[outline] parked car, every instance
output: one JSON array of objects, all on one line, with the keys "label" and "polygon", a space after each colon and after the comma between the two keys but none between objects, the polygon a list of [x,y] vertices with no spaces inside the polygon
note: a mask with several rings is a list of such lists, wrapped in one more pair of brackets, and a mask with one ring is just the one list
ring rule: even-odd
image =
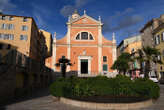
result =
[{"label": "parked car", "polygon": [[158,81],[157,76],[149,76],[149,79],[156,83],[158,83]]},{"label": "parked car", "polygon": [[164,78],[161,78],[159,81],[160,84],[164,84]]}]

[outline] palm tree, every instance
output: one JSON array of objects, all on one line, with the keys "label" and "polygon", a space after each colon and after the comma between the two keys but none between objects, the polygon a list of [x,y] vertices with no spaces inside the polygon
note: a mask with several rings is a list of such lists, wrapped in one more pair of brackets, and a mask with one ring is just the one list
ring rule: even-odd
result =
[{"label": "palm tree", "polygon": [[[144,73],[146,78],[150,77],[149,76],[149,72],[151,72],[152,68],[152,62],[155,63],[157,63],[162,64],[161,60],[158,59],[158,56],[162,55],[161,54],[158,49],[154,48],[152,48],[148,46],[149,47],[143,47],[143,49],[139,49],[138,52],[138,57],[135,58],[140,62],[140,64],[141,66],[144,61],[145,65],[145,69],[144,67],[145,71]],[[142,69],[142,65],[141,68],[139,69]]]},{"label": "palm tree", "polygon": [[132,61],[131,55],[130,54],[125,52],[126,53],[122,53],[117,59],[112,66],[111,69],[117,69],[120,75],[121,72],[122,74],[123,72],[124,76],[129,69],[130,68],[129,63],[130,62]]},{"label": "palm tree", "polygon": [[142,49],[138,49],[136,52],[136,54],[134,58],[134,60],[135,60],[139,63],[140,67],[140,69],[139,67],[141,74],[143,71],[143,66],[142,65],[144,61],[143,55],[144,56]]}]

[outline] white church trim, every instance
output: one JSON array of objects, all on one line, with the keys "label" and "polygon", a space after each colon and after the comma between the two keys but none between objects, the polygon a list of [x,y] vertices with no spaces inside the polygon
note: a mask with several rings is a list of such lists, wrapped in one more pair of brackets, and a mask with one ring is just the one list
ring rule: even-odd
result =
[{"label": "white church trim", "polygon": [[[78,76],[86,76],[91,75],[91,70],[92,72],[91,67],[91,63],[92,57],[90,56],[78,56]],[[83,59],[87,59],[88,61],[88,74],[81,74],[81,60]]]}]

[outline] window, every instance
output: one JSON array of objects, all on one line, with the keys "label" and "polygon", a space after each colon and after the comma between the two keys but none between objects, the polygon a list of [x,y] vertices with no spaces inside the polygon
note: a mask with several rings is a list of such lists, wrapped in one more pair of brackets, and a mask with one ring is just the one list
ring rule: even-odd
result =
[{"label": "window", "polygon": [[9,38],[9,34],[4,34],[4,40],[8,40]]},{"label": "window", "polygon": [[90,33],[89,35],[89,39],[92,40],[93,40],[93,37]]},{"label": "window", "polygon": [[88,32],[82,32],[81,35],[81,39],[83,40],[87,40],[88,38]]},{"label": "window", "polygon": [[23,22],[27,22],[29,20],[27,18],[23,18]]},{"label": "window", "polygon": [[14,35],[12,34],[1,34],[0,32],[0,39],[3,40],[14,40]]},{"label": "window", "polygon": [[0,44],[0,49],[3,49],[3,44]]},{"label": "window", "polygon": [[1,27],[1,29],[6,29],[10,30],[14,29],[14,25],[12,24],[2,24]]},{"label": "window", "polygon": [[10,30],[14,29],[14,25],[12,24],[8,24],[8,29]]},{"label": "window", "polygon": [[11,47],[10,43],[9,45],[8,43],[7,49],[10,49]]},{"label": "window", "polygon": [[108,71],[108,65],[107,64],[103,64],[103,71]]},{"label": "window", "polygon": [[76,40],[79,40],[80,39],[80,35],[79,33],[76,37]]},{"label": "window", "polygon": [[161,59],[161,56],[159,54],[157,57],[158,61],[162,60]]},{"label": "window", "polygon": [[12,21],[13,19],[13,17],[11,15],[9,18],[9,21]]},{"label": "window", "polygon": [[133,49],[132,47],[131,53],[134,53],[135,51],[134,47]]},{"label": "window", "polygon": [[20,35],[20,40],[27,40],[27,35]]},{"label": "window", "polygon": [[155,43],[156,45],[160,44],[160,36],[158,34],[155,38]]},{"label": "window", "polygon": [[103,62],[107,62],[107,56],[103,56]]},{"label": "window", "polygon": [[4,16],[2,16],[2,20],[5,20],[7,18]]},{"label": "window", "polygon": [[162,32],[161,36],[161,40],[164,41],[164,32]]},{"label": "window", "polygon": [[14,40],[14,35],[13,34],[9,34],[9,40]]},{"label": "window", "polygon": [[82,32],[78,34],[75,39],[78,40],[93,40],[94,39],[92,35],[90,33],[86,32]]},{"label": "window", "polygon": [[3,34],[0,33],[0,39],[3,39]]},{"label": "window", "polygon": [[28,27],[25,25],[22,26],[22,31],[27,31]]},{"label": "window", "polygon": [[162,54],[164,57],[164,51],[163,49]]},{"label": "window", "polygon": [[2,24],[1,27],[1,29],[7,29],[7,24]]}]

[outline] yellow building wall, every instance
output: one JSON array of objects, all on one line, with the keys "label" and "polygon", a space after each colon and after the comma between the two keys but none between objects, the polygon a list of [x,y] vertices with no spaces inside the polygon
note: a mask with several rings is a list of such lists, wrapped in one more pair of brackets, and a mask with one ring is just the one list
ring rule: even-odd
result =
[{"label": "yellow building wall", "polygon": [[[164,28],[162,29],[160,29],[156,34],[155,32],[155,36],[159,35],[160,37],[160,44],[156,45],[155,47],[157,50],[158,48],[161,53],[161,61],[164,63],[164,58],[163,54],[164,48],[164,41],[161,41],[161,35],[163,31],[164,33]],[[160,72],[164,72],[164,64],[160,64],[157,64],[157,72],[160,78]]]},{"label": "yellow building wall", "polygon": [[[23,22],[23,17],[18,17],[14,16],[12,21],[7,20],[9,19],[4,20],[0,20],[0,25],[5,24],[12,24],[14,25],[14,29],[10,30],[6,29],[0,29],[0,33],[5,34],[14,34],[14,40],[4,40],[0,39],[0,43],[10,44],[11,46],[16,47],[17,47],[17,51],[19,51],[21,53],[26,54],[24,55],[29,56],[30,41],[31,33],[31,28],[32,18],[26,18],[28,19],[27,22]],[[20,40],[20,35],[27,35],[28,37],[27,41],[23,40]],[[22,26],[24,25],[28,26],[28,29],[26,31],[22,31]]]},{"label": "yellow building wall", "polygon": [[40,30],[43,34],[45,38],[47,49],[47,55],[50,56],[51,56],[51,55],[52,50],[51,52],[52,47],[52,43],[51,45],[52,39],[51,33],[47,32],[43,30]]},{"label": "yellow building wall", "polygon": [[128,45],[124,50],[124,52],[130,53],[131,54],[132,53],[132,49],[134,49],[134,51],[135,51],[142,48],[142,42],[140,41],[136,42],[135,42],[128,44]]},{"label": "yellow building wall", "polygon": [[[3,49],[0,49],[0,53],[2,57],[6,55],[10,50],[15,49],[19,52],[17,53],[21,53],[21,54],[36,60],[40,58],[41,57],[38,57],[41,53],[39,49],[40,49],[41,46],[39,32],[34,20],[30,17],[25,17],[28,20],[25,22],[23,21],[24,17],[23,16],[19,16],[5,15],[0,15],[1,16],[9,17],[13,17],[13,19],[11,21],[7,19],[3,20],[0,19],[0,33],[3,34],[12,34],[14,35],[14,39],[13,40],[5,39],[7,40],[1,39],[0,40],[0,44],[4,45],[3,46]],[[23,88],[24,84],[24,79],[26,76],[25,77],[23,73],[16,73],[16,88]],[[14,28],[10,30],[8,29],[1,29],[2,24],[13,24],[14,26]],[[34,78],[32,73],[28,73],[29,75],[28,83],[32,86],[34,81]],[[27,40],[20,40],[20,35],[27,35]],[[22,26],[24,25],[28,27],[27,30],[22,30]],[[12,45],[11,46],[10,49],[7,49],[8,44]],[[4,47],[5,45],[5,49]]]}]

